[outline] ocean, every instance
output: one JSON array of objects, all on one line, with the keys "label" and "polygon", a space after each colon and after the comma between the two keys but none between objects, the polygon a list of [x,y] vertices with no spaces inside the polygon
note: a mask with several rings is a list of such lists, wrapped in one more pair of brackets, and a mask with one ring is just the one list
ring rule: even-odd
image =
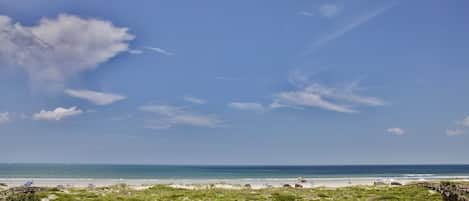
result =
[{"label": "ocean", "polygon": [[257,178],[261,179],[272,178],[295,178],[299,177],[310,178],[331,178],[378,177],[429,178],[464,177],[469,177],[469,165],[338,165],[316,166],[228,166],[158,165],[105,165],[61,164],[0,164],[0,178],[81,178],[104,179],[242,179]]}]

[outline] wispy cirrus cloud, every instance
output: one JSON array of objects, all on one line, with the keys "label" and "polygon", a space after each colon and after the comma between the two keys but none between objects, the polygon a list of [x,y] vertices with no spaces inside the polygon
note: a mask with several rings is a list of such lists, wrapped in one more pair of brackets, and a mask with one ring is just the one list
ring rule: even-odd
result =
[{"label": "wispy cirrus cloud", "polygon": [[164,55],[169,56],[173,56],[174,54],[174,53],[164,49],[157,47],[152,47],[146,46],[148,47],[144,47],[144,49],[150,50]]},{"label": "wispy cirrus cloud", "polygon": [[467,116],[461,120],[456,121],[455,124],[456,124],[455,127],[446,129],[445,132],[446,135],[450,137],[454,136],[458,136],[466,134],[465,133],[465,129],[466,131],[469,127],[469,116]]},{"label": "wispy cirrus cloud", "polygon": [[353,90],[344,89],[340,89],[328,87],[323,86],[317,83],[315,83],[306,87],[305,90],[311,93],[320,95],[329,98],[339,100],[341,100],[353,103],[365,105],[370,106],[380,106],[385,104],[384,101],[376,97],[366,96],[356,94]]},{"label": "wispy cirrus cloud", "polygon": [[73,97],[83,99],[91,102],[97,105],[108,105],[113,103],[119,101],[126,99],[126,96],[121,95],[117,94],[107,93],[89,90],[81,90],[67,89],[63,92],[66,94]]},{"label": "wispy cirrus cloud", "polygon": [[359,111],[353,108],[355,106],[380,106],[385,105],[384,101],[376,97],[360,95],[356,93],[356,89],[359,88],[357,82],[355,82],[350,85],[343,88],[329,87],[310,80],[304,75],[298,72],[295,72],[290,75],[290,82],[297,88],[293,90],[281,92],[274,94],[274,101],[271,105],[271,108],[292,107],[300,108],[303,107],[315,107],[337,112],[348,113],[358,113]]},{"label": "wispy cirrus cloud", "polygon": [[357,111],[346,105],[334,103],[329,101],[325,100],[321,95],[310,92],[307,90],[301,89],[301,90],[285,92],[281,92],[274,95],[275,99],[275,103],[284,105],[288,106],[301,107],[315,107],[324,109],[332,111],[347,113],[357,113]]},{"label": "wispy cirrus cloud", "polygon": [[465,127],[469,127],[469,116],[465,117],[460,123],[461,125]]},{"label": "wispy cirrus cloud", "polygon": [[452,136],[457,136],[465,134],[463,133],[465,132],[461,129],[446,129],[445,133],[446,135],[451,137]]},{"label": "wispy cirrus cloud", "polygon": [[206,102],[205,100],[191,96],[185,96],[183,97],[184,101],[191,103],[198,104],[205,104]]},{"label": "wispy cirrus cloud", "polygon": [[339,15],[343,8],[343,5],[341,4],[336,4],[328,3],[320,6],[318,10],[322,17],[332,18],[338,15]]},{"label": "wispy cirrus cloud", "polygon": [[103,63],[120,53],[128,50],[128,42],[136,38],[128,32],[128,28],[115,26],[109,21],[91,18],[84,18],[77,16],[66,14],[61,14],[56,18],[42,18],[38,24],[31,26],[25,26],[18,22],[13,22],[11,18],[0,14],[0,62],[7,66],[20,69],[24,71],[28,74],[30,79],[36,83],[49,85],[54,88],[60,87],[68,77],[73,76],[85,71],[89,71],[98,68],[99,64]]},{"label": "wispy cirrus cloud", "polygon": [[259,112],[261,111],[265,111],[266,109],[261,103],[253,102],[231,102],[227,104],[228,106],[228,107],[239,110],[251,111],[255,111]]},{"label": "wispy cirrus cloud", "polygon": [[55,109],[50,111],[45,110],[41,110],[40,112],[34,114],[33,117],[34,120],[38,120],[57,121],[62,120],[62,119],[70,117],[79,115],[83,113],[84,112],[76,107],[72,107],[68,108],[59,107]]},{"label": "wispy cirrus cloud", "polygon": [[156,118],[145,121],[145,127],[152,129],[168,129],[180,125],[214,128],[219,126],[222,121],[214,115],[208,115],[196,114],[188,111],[183,108],[169,105],[144,105],[139,107],[139,110],[156,114],[157,116]]},{"label": "wispy cirrus cloud", "polygon": [[312,8],[314,9],[308,10],[303,10],[298,13],[301,15],[310,17],[313,16],[318,16],[328,18],[333,18],[341,14],[342,10],[343,10],[343,6],[342,4],[334,3],[324,3],[326,4],[317,5]]},{"label": "wispy cirrus cloud", "polygon": [[[392,2],[383,6],[377,8],[352,19],[352,21],[338,29],[325,34],[313,42],[310,47],[310,51],[314,50],[342,36],[348,32],[353,30],[358,27],[373,19],[386,11],[394,7],[396,4],[393,0]],[[330,14],[334,13],[334,9],[330,8],[326,8],[324,9],[325,13],[330,13]]]},{"label": "wispy cirrus cloud", "polygon": [[142,54],[148,51],[155,52],[159,54],[161,54],[167,56],[173,56],[174,54],[174,53],[164,49],[158,47],[154,47],[147,46],[140,48],[138,48],[128,49],[127,52],[131,54],[137,55]]},{"label": "wispy cirrus cloud", "polygon": [[0,112],[0,124],[7,123],[11,121],[10,113],[8,112]]},{"label": "wispy cirrus cloud", "polygon": [[391,134],[394,135],[399,135],[397,136],[401,135],[404,135],[405,133],[405,132],[402,128],[396,127],[392,127],[394,128],[388,128],[386,131]]},{"label": "wispy cirrus cloud", "polygon": [[310,11],[302,11],[298,12],[300,15],[307,16],[309,17],[314,16],[314,13]]}]

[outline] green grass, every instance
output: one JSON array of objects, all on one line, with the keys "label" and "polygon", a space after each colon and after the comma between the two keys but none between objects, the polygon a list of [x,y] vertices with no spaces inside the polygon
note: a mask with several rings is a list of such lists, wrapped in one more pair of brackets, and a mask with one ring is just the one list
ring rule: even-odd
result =
[{"label": "green grass", "polygon": [[281,201],[303,201],[316,200],[320,201],[324,200],[351,201],[355,200],[372,201],[392,201],[396,200],[417,201],[441,201],[441,195],[437,193],[431,193],[428,189],[414,185],[410,185],[395,187],[381,187],[365,186],[349,187],[333,189],[322,188],[306,189],[284,188],[273,188],[257,190],[246,189],[238,190],[219,189],[217,188],[196,190],[178,189],[162,185],[157,185],[145,190],[134,190],[123,185],[94,189],[93,190],[83,189],[70,189],[66,192],[56,191],[52,190],[40,192],[37,196],[44,198],[53,194],[56,201],[173,201],[222,201],[253,201],[258,200]]}]

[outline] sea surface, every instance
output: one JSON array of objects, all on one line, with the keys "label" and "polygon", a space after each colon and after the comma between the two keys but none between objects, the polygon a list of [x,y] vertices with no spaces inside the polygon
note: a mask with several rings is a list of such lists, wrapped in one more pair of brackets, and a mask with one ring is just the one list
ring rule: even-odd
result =
[{"label": "sea surface", "polygon": [[329,166],[191,166],[169,165],[89,165],[67,164],[0,164],[0,178],[81,178],[104,179],[219,179],[278,178],[294,178],[298,177],[313,178],[332,178],[379,177],[430,178],[461,177],[469,177],[469,165],[351,165]]}]

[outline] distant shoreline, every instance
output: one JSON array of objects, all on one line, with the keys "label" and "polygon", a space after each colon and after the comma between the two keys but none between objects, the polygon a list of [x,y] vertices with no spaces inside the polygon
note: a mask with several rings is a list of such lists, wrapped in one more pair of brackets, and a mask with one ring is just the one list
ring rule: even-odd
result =
[{"label": "distant shoreline", "polygon": [[298,178],[250,178],[228,179],[117,179],[105,179],[99,178],[95,179],[89,178],[0,178],[0,183],[6,184],[10,187],[22,186],[26,181],[33,181],[33,186],[46,187],[55,187],[59,186],[72,187],[87,187],[91,185],[98,187],[110,186],[117,184],[126,184],[137,188],[141,187],[161,184],[181,188],[186,188],[190,189],[199,187],[210,186],[233,189],[242,188],[247,185],[253,188],[258,189],[272,187],[281,187],[287,184],[291,186],[298,184],[305,188],[324,187],[343,187],[361,185],[372,185],[377,181],[389,184],[392,182],[397,182],[401,184],[406,184],[414,182],[427,181],[441,181],[445,180],[458,181],[469,181],[469,176],[439,176],[441,177],[421,178],[397,177],[389,177],[385,178],[375,177],[360,177],[326,178],[303,178],[303,182],[299,181]]}]

